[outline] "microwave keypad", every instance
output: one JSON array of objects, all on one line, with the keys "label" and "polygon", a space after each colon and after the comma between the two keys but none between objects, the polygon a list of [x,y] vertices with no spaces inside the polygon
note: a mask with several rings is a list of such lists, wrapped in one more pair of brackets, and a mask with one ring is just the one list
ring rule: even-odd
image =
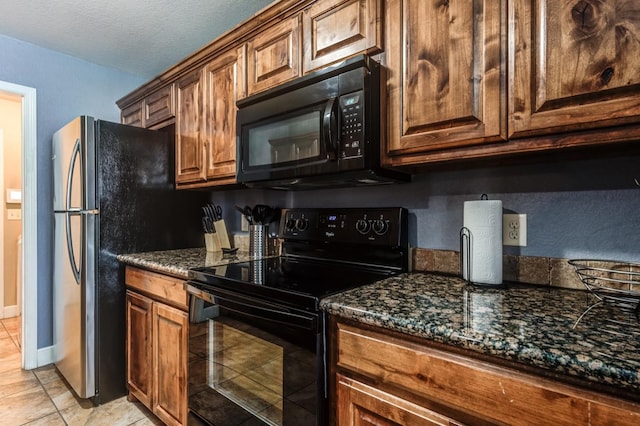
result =
[{"label": "microwave keypad", "polygon": [[341,121],[341,158],[361,156],[362,152],[364,119],[364,105],[362,105],[362,91],[340,97]]}]

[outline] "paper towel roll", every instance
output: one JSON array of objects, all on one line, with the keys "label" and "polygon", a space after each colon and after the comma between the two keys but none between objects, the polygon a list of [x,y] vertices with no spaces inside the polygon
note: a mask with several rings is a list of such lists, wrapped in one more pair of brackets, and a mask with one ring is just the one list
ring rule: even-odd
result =
[{"label": "paper towel roll", "polygon": [[469,230],[469,251],[465,245],[461,246],[462,275],[463,279],[479,284],[502,285],[502,200],[497,200],[464,201],[463,218],[463,226]]}]

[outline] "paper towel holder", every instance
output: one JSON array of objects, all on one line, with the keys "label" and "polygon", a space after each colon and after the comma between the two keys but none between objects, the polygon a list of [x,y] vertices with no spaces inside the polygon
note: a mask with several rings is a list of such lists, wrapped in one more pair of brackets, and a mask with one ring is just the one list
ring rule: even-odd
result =
[{"label": "paper towel holder", "polygon": [[[463,226],[460,230],[460,253],[459,257],[460,269],[460,276],[467,284],[485,287],[497,288],[506,287],[504,281],[499,284],[488,284],[472,282],[471,279],[471,243],[472,235],[469,229]],[[466,251],[467,255],[465,256],[462,254]]]},{"label": "paper towel holder", "polygon": [[[468,228],[463,226],[460,230],[460,274],[462,279],[471,285],[470,274],[471,271],[470,266],[470,260],[471,238],[471,234]],[[467,255],[465,257],[463,253],[466,251]]]},{"label": "paper towel holder", "polygon": [[[489,283],[475,282],[471,280],[471,275],[472,251],[471,249],[473,241],[473,235],[470,229],[465,226],[461,226],[459,234],[460,253],[459,258],[460,276],[467,284],[476,285],[484,287],[498,288],[505,287],[505,282],[503,281],[499,283]],[[479,199],[482,201],[489,200],[488,195],[484,192]]]}]

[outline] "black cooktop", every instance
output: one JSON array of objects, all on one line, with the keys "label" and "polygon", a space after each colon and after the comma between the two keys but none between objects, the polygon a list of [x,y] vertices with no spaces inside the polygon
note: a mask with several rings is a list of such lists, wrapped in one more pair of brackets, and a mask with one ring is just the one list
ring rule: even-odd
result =
[{"label": "black cooktop", "polygon": [[259,298],[263,298],[304,309],[314,311],[319,310],[319,300],[329,295],[367,284],[397,274],[397,271],[393,271],[337,262],[318,261],[311,259],[301,259],[281,256],[211,267],[194,268],[189,271],[189,278],[197,281],[197,286],[204,290],[215,292],[215,287],[242,293]]}]

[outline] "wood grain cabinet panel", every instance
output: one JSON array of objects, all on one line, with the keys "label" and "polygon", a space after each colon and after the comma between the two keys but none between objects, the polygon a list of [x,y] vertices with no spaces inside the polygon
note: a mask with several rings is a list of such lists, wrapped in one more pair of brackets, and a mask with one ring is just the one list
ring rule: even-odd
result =
[{"label": "wood grain cabinet panel", "polygon": [[236,164],[236,101],[239,97],[239,93],[244,93],[243,89],[242,68],[239,63],[243,60],[243,49],[239,51],[233,50],[220,56],[205,66],[204,71],[204,107],[205,113],[203,126],[205,126],[204,134],[206,149],[206,172],[207,180],[214,181],[220,181],[224,183],[235,182]]},{"label": "wood grain cabinet panel", "polygon": [[640,121],[640,2],[627,0],[580,0],[564,1],[540,0],[533,2],[526,0],[510,1],[509,32],[509,135],[514,137],[599,127]]},{"label": "wood grain cabinet panel", "polygon": [[[127,314],[127,354],[126,358],[129,400],[139,400],[167,425],[186,425],[188,410],[187,404],[188,326],[188,314],[186,305],[181,304],[188,299],[183,282],[174,278],[132,267],[127,267],[125,274]],[[164,302],[169,300],[181,310]],[[147,295],[140,294],[140,290]]]},{"label": "wood grain cabinet panel", "polygon": [[144,98],[144,127],[151,127],[162,122],[173,118],[175,114],[174,91],[174,85],[172,84],[162,88]]},{"label": "wood grain cabinet panel", "polygon": [[353,55],[364,52],[375,53],[382,49],[382,31],[381,0],[322,0],[315,3],[303,13],[303,44],[304,48],[303,69],[304,73],[323,67]]},{"label": "wood grain cabinet panel", "polygon": [[176,84],[176,100],[177,104],[175,145],[176,151],[176,184],[204,181],[206,177],[204,147],[201,137],[202,103],[202,70],[197,70],[181,78]]},{"label": "wood grain cabinet panel", "polygon": [[385,163],[402,164],[413,161],[420,163],[419,157],[412,160],[411,155],[437,150],[506,140],[506,106],[503,92],[506,69],[505,53],[506,27],[506,1],[479,0],[456,2],[433,0],[387,0],[385,10],[386,22],[386,55],[388,70],[388,132]]},{"label": "wood grain cabinet panel", "polygon": [[144,127],[143,114],[143,101],[139,101],[121,110],[121,123],[127,125],[139,127]]},{"label": "wood grain cabinet panel", "polygon": [[133,396],[147,407],[151,407],[152,393],[152,355],[153,351],[152,340],[152,299],[127,290],[126,297],[127,329],[126,339],[127,357],[127,382],[129,391]]},{"label": "wood grain cabinet panel", "polygon": [[341,426],[395,426],[400,425],[423,426],[454,426],[463,424],[452,419],[388,393],[338,374],[337,381],[337,397],[338,401],[337,410],[337,423]]},{"label": "wood grain cabinet panel", "polygon": [[247,43],[247,96],[270,88],[301,75],[301,34],[300,14],[297,14],[261,32],[254,38]]},{"label": "wood grain cabinet panel", "polygon": [[[421,411],[412,404],[401,403],[402,398],[422,401],[419,407],[436,406],[445,422],[433,424],[459,424],[448,417],[449,411],[475,425],[481,419],[483,424],[535,425],[627,425],[640,424],[640,405],[513,369],[455,354],[400,338],[396,335],[390,336],[383,330],[362,329],[348,324],[337,323],[333,329],[337,336],[333,340],[336,364],[336,408],[339,424],[430,424],[431,419],[418,421],[419,417],[404,418],[402,412],[409,411],[415,414]],[[354,413],[356,406],[377,414],[380,419],[391,419],[395,422],[342,421],[345,415],[349,419],[357,418]],[[364,386],[354,385],[352,374],[356,374]]]},{"label": "wood grain cabinet panel", "polygon": [[153,411],[166,425],[187,425],[187,369],[188,313],[160,303],[155,303],[153,307],[153,334],[154,340],[153,365],[155,374],[154,387]]}]

